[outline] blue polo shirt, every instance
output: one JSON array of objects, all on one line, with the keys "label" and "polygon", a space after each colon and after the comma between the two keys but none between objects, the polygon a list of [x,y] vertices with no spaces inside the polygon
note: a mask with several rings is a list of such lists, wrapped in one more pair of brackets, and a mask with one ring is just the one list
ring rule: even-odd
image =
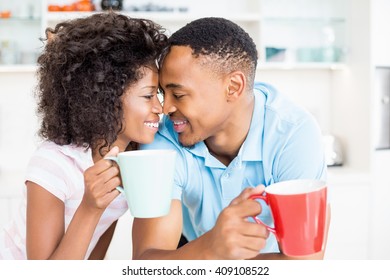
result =
[{"label": "blue polo shirt", "polygon": [[[178,141],[178,136],[174,129],[171,121],[164,116],[162,123],[153,143],[141,147],[145,149],[175,149],[178,153],[173,198],[181,200],[183,208],[183,233],[188,240],[193,240],[208,231],[213,227],[220,212],[247,187],[254,187],[260,184],[267,186],[275,182],[299,178],[305,179],[309,178],[326,179],[326,164],[323,151],[321,132],[314,118],[304,109],[293,103],[267,83],[256,83],[254,92],[255,104],[249,132],[236,157],[227,167],[210,154],[206,145],[202,142],[197,143],[193,148],[182,147]],[[280,252],[274,235],[270,234],[266,246],[261,252]],[[263,210],[260,217],[265,223],[272,225],[272,218],[268,207],[263,204]]]}]

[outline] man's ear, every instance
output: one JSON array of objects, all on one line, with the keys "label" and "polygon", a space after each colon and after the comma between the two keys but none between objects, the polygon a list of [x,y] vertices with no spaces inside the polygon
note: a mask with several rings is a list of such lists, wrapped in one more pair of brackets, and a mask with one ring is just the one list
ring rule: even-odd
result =
[{"label": "man's ear", "polygon": [[227,101],[233,101],[237,99],[245,92],[246,84],[246,78],[243,72],[239,71],[234,71],[228,75],[228,80],[227,84],[228,84],[226,91]]}]

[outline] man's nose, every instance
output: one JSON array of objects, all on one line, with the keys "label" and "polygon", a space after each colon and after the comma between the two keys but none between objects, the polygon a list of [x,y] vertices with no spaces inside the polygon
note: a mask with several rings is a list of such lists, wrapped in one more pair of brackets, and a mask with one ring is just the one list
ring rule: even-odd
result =
[{"label": "man's nose", "polygon": [[171,100],[171,98],[166,94],[164,97],[163,108],[163,112],[165,115],[169,115],[177,110],[177,109]]}]

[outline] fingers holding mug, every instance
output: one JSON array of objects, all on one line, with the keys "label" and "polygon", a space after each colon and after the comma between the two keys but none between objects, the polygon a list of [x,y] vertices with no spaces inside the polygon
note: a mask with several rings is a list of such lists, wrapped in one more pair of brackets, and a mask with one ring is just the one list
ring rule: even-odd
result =
[{"label": "fingers holding mug", "polygon": [[247,200],[253,195],[259,194],[263,193],[265,189],[264,185],[259,185],[255,187],[249,187],[244,189],[239,196],[238,196],[231,201],[230,205],[234,205],[242,202]]}]

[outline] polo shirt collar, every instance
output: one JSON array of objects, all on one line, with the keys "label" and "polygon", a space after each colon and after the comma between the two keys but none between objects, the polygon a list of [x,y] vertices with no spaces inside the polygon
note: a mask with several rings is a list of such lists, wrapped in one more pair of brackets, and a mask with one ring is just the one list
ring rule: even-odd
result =
[{"label": "polo shirt collar", "polygon": [[[207,147],[204,142],[204,141],[196,143],[193,147],[182,147],[189,152],[199,158],[203,158],[205,161],[205,165],[209,167],[216,168],[227,168],[222,163],[210,154]],[[178,134],[174,131],[173,127],[173,123],[168,119],[170,118],[165,118],[164,127],[161,129],[167,129],[167,131],[172,131],[172,135],[178,144],[179,146]]]},{"label": "polo shirt collar", "polygon": [[266,97],[266,93],[264,90],[254,89],[254,95],[255,103],[250,126],[249,132],[240,150],[239,155],[242,161],[261,161],[262,159],[263,134],[264,128],[264,120]]},{"label": "polo shirt collar", "polygon": [[205,166],[213,168],[225,168],[227,167],[223,164],[213,156],[210,154],[208,149],[204,142],[204,141],[196,143],[192,148],[184,148],[186,149],[191,153],[198,157],[200,157],[204,158],[205,162]]}]

